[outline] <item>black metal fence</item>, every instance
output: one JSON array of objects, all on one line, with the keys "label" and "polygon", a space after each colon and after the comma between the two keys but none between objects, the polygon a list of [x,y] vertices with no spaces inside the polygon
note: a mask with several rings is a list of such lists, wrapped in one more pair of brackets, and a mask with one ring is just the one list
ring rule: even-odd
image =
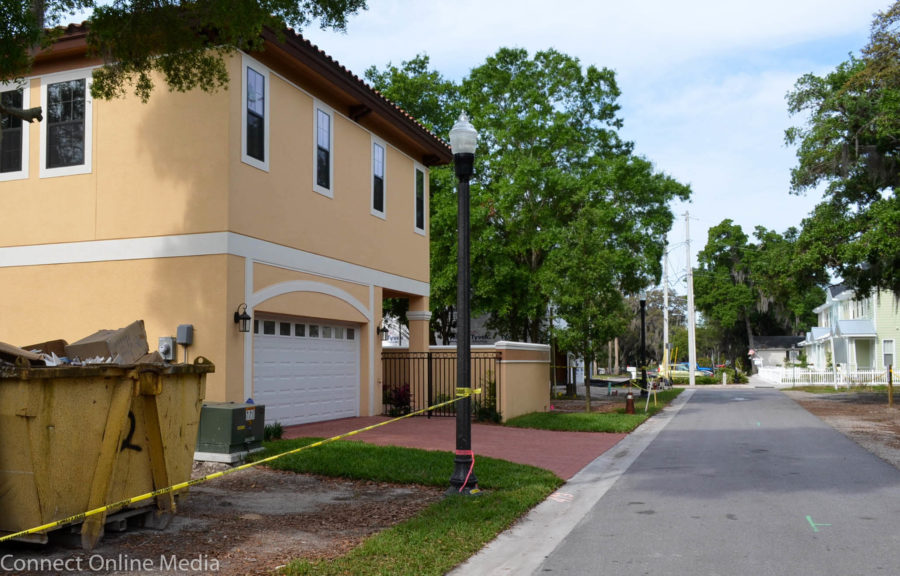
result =
[{"label": "black metal fence", "polygon": [[[454,399],[457,386],[457,360],[455,351],[439,352],[384,351],[382,355],[383,379],[383,415],[398,416]],[[501,353],[494,351],[472,351],[471,359],[472,388],[482,388],[482,393],[472,397],[472,413],[474,419],[499,421],[500,367]],[[455,416],[455,404],[449,404],[428,412],[428,416]]]}]

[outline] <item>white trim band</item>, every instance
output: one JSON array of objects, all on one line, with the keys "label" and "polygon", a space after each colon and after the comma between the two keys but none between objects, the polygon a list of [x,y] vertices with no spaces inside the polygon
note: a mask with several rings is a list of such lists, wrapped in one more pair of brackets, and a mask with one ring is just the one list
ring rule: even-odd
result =
[{"label": "white trim band", "polygon": [[550,346],[546,344],[517,342],[501,341],[494,343],[494,347],[499,350],[514,350],[537,351],[543,351],[550,352]]},{"label": "white trim band", "polygon": [[230,232],[209,233],[63,243],[9,247],[0,247],[0,268],[114,261],[218,255],[233,255],[252,259],[257,262],[366,285],[374,285],[419,296],[428,296],[430,292],[428,283],[288,247]]}]

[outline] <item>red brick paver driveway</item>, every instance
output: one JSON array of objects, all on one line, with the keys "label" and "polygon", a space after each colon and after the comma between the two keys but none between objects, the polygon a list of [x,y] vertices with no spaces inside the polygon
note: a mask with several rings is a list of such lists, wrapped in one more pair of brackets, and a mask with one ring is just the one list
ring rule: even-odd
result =
[{"label": "red brick paver driveway", "polygon": [[[564,480],[568,480],[593,460],[611,448],[623,438],[626,434],[545,431],[472,423],[472,447],[477,461],[478,456],[487,456],[539,467],[552,471]],[[379,445],[390,445],[431,450],[455,451],[455,417],[410,417],[353,436],[352,439]],[[377,416],[345,419],[286,427],[284,433],[284,438],[313,437],[329,438],[390,420],[386,417]]]}]

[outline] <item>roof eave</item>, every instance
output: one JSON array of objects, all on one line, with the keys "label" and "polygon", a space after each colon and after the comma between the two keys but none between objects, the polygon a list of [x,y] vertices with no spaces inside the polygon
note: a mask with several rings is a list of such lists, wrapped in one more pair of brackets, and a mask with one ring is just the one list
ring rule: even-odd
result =
[{"label": "roof eave", "polygon": [[[370,87],[363,81],[300,35],[288,29],[280,34],[266,27],[261,36],[268,46],[277,47],[336,90],[342,92],[355,102],[345,113],[356,122],[361,123],[373,112],[382,119],[382,123],[417,150],[417,160],[426,166],[446,165],[452,163],[453,155],[449,145],[428,130],[410,115]],[[86,23],[69,25],[50,47],[34,52],[35,64],[46,64],[74,57],[86,57],[88,27]]]},{"label": "roof eave", "polygon": [[[358,118],[352,118],[358,122],[371,112],[375,112],[396,127],[412,142],[425,151],[421,158],[422,162],[428,166],[450,164],[453,159],[452,151],[445,142],[430,132],[410,115],[377,92],[356,76],[300,35],[290,30],[283,31],[283,36],[271,29],[265,28],[262,35],[268,45],[279,47],[295,59],[327,82],[357,101],[355,108],[360,111]],[[348,115],[355,115],[351,109]]]}]

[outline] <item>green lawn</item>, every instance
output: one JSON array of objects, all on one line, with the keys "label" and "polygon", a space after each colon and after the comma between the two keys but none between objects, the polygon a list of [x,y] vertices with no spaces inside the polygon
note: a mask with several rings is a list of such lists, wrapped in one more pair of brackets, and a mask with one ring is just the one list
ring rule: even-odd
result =
[{"label": "green lawn", "polygon": [[[368,538],[364,543],[341,558],[322,562],[294,561],[284,570],[287,575],[441,575],[467,559],[560,486],[564,482],[547,470],[480,456],[476,461],[476,472],[482,494],[476,497],[448,497],[428,507],[418,516]],[[285,457],[268,464],[272,468],[304,473],[405,484],[409,483],[446,487],[453,469],[453,456],[451,452],[428,451],[396,447],[381,447],[358,442],[338,441]],[[316,439],[305,438],[267,443],[265,452],[256,457],[262,458],[313,443]]]},{"label": "green lawn", "polygon": [[[372,536],[343,557],[327,561],[293,561],[283,571],[289,575],[396,575],[400,576],[441,575],[466,560],[559,487],[564,482],[550,471],[487,457],[477,457],[476,472],[482,492],[478,497],[448,497],[428,507],[418,516]],[[267,464],[276,469],[327,476],[395,483],[447,487],[453,468],[452,452],[428,451],[390,446],[386,447],[342,440],[286,456]],[[629,432],[660,410],[680,393],[681,388],[659,392],[656,407],[651,397],[649,411],[644,413],[645,399],[635,398],[636,414],[612,413],[534,413],[510,420],[507,425],[542,429],[605,432]],[[319,439],[304,438],[265,443],[266,451],[255,456],[260,459],[314,443]]]},{"label": "green lawn", "polygon": [[527,414],[508,420],[505,425],[514,427],[564,431],[600,432],[615,433],[628,433],[636,428],[648,418],[659,411],[682,392],[681,387],[658,392],[656,406],[651,396],[648,410],[645,414],[646,398],[635,397],[635,414],[624,414],[624,408],[617,412],[605,413],[598,413],[574,412],[570,413],[558,412],[538,412]]}]

